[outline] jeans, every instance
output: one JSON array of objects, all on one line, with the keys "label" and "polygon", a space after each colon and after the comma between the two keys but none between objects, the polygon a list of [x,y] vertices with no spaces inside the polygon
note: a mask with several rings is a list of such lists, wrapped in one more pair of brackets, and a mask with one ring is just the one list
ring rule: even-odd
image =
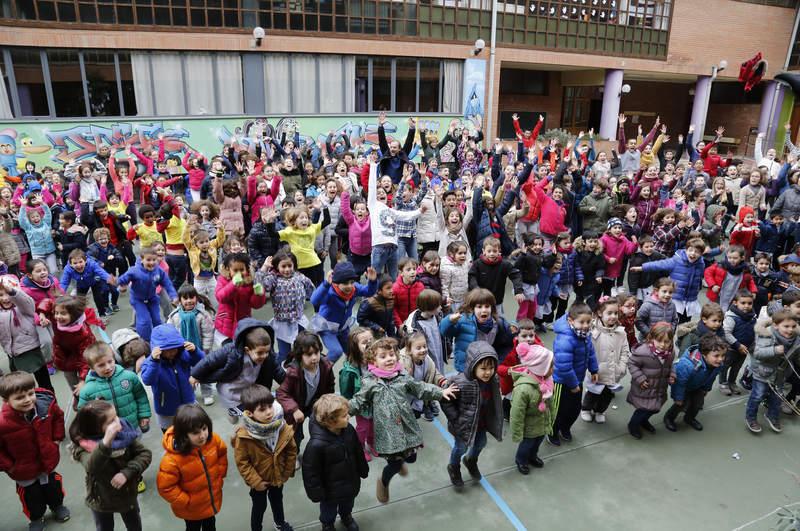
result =
[{"label": "jeans", "polygon": [[[114,518],[116,513],[110,512],[102,512],[92,511],[95,523],[96,531],[114,531]],[[125,513],[120,513],[124,524],[128,531],[142,531],[142,526],[138,504],[136,508]]]},{"label": "jeans", "polygon": [[398,261],[403,258],[408,257],[418,260],[418,254],[416,236],[411,236],[409,237],[398,237],[397,257]]},{"label": "jeans", "polygon": [[516,462],[520,464],[527,464],[537,457],[540,446],[544,439],[544,435],[533,438],[523,438],[518,447],[515,458]]},{"label": "jeans", "polygon": [[328,352],[326,356],[328,360],[333,364],[339,359],[347,348],[347,344],[349,336],[349,328],[338,332],[328,331],[321,331],[318,333]]},{"label": "jeans", "polygon": [[262,531],[263,525],[263,518],[268,505],[268,500],[272,508],[273,520],[276,525],[284,524],[285,520],[283,501],[283,485],[279,486],[271,486],[262,491],[251,489],[249,494],[252,500],[251,519],[251,531]]},{"label": "jeans", "polygon": [[385,268],[388,270],[388,275],[394,280],[397,276],[397,267],[398,262],[397,255],[397,246],[392,244],[382,244],[380,245],[373,246],[371,258],[372,267],[376,270],[380,278]]},{"label": "jeans", "polygon": [[404,458],[397,458],[387,459],[387,463],[382,472],[381,481],[387,488],[393,476],[400,472],[404,463],[414,463],[417,459],[417,454],[415,452]]},{"label": "jeans", "polygon": [[47,484],[42,484],[37,480],[32,484],[25,487],[18,485],[16,487],[18,495],[23,506],[23,510],[26,515],[32,521],[41,520],[44,516],[48,507],[52,510],[63,505],[64,495],[61,475],[55,472],[51,472],[48,477]]},{"label": "jeans", "polygon": [[781,400],[771,386],[767,383],[754,378],[752,382],[752,389],[746,407],[746,420],[756,420],[759,406],[766,397],[767,403],[767,416],[774,420],[779,418],[780,412]]},{"label": "jeans", "polygon": [[337,513],[342,517],[351,516],[354,505],[354,499],[350,499],[346,501],[333,502],[324,500],[320,502],[320,515],[319,519],[322,524],[333,525],[336,519]]},{"label": "jeans", "polygon": [[215,517],[214,516],[201,520],[185,520],[185,527],[186,531],[216,531],[215,522]]},{"label": "jeans", "polygon": [[455,443],[450,456],[450,465],[456,466],[460,466],[460,459],[466,454],[467,459],[477,459],[480,453],[487,444],[487,436],[485,430],[480,430],[476,432],[472,446],[467,450],[466,444],[461,440],[457,438],[455,439]]}]

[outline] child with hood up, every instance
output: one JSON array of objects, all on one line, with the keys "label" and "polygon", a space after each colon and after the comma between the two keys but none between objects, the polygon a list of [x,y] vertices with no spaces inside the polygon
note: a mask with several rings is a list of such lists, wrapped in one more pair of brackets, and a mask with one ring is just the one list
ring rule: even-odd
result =
[{"label": "child with hood up", "polygon": [[760,237],[760,232],[755,214],[752,208],[746,206],[740,208],[738,214],[738,222],[734,227],[730,235],[730,245],[741,245],[745,251],[745,259],[749,258],[752,254],[755,247],[756,241]]},{"label": "child with hood up", "polygon": [[511,406],[510,425],[513,442],[519,443],[515,458],[517,469],[522,475],[530,474],[530,466],[541,468],[545,465],[538,455],[538,451],[545,436],[550,433],[554,415],[552,396],[554,388],[553,375],[553,353],[541,345],[531,345],[522,343],[517,348],[521,364],[509,370],[515,386]]}]

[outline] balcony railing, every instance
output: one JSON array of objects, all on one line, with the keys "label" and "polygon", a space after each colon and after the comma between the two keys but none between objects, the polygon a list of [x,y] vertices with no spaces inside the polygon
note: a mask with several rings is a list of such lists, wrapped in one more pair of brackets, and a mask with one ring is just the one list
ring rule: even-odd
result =
[{"label": "balcony railing", "polygon": [[[0,22],[31,25],[59,23],[66,27],[93,29],[115,26],[119,29],[147,28],[191,31],[198,28],[237,32],[260,26],[274,33],[331,33],[373,37],[390,36],[428,41],[471,42],[478,38],[490,40],[492,0],[125,0],[0,0]],[[498,40],[502,45],[660,59],[666,58],[671,18],[674,0],[560,0],[547,2],[514,0],[498,3]]]}]

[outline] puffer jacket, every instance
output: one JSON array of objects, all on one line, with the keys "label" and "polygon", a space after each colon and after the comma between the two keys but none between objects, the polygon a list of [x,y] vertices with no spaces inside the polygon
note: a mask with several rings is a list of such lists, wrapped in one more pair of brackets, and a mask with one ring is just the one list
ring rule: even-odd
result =
[{"label": "puffer jacket", "polygon": [[294,412],[299,410],[308,418],[311,414],[313,405],[322,395],[335,392],[335,380],[331,362],[323,357],[319,361],[318,371],[320,372],[318,385],[313,396],[309,399],[307,395],[307,385],[303,369],[297,360],[292,361],[286,368],[286,376],[276,392],[276,398],[282,407],[288,424],[295,426]]},{"label": "puffer jacket", "polygon": [[339,383],[339,391],[342,396],[348,399],[352,398],[361,388],[362,369],[360,367],[352,365],[348,359],[345,359],[339,373],[338,381]]},{"label": "puffer jacket", "polygon": [[544,399],[546,407],[544,411],[540,411],[539,405],[543,400],[538,381],[528,373],[524,366],[513,367],[509,372],[513,381],[513,393],[509,423],[512,441],[516,443],[520,442],[523,438],[528,439],[539,437],[551,433],[551,428],[555,417],[553,408],[552,397]]},{"label": "puffer jacket", "polygon": [[[708,287],[706,295],[710,302],[719,302],[719,292],[715,292],[712,288],[716,286],[721,288],[725,278],[728,274],[722,263],[716,263],[705,269],[704,278]],[[737,289],[745,289],[755,294],[757,290],[757,288],[751,274],[745,265],[742,275],[740,283]],[[728,308],[723,308],[724,312]]]},{"label": "puffer jacket", "polygon": [[680,249],[672,256],[665,259],[642,264],[643,272],[647,273],[660,272],[666,273],[675,281],[676,285],[673,298],[680,301],[689,302],[697,300],[700,288],[702,284],[705,266],[704,259],[700,258],[694,262],[690,262],[687,257],[685,249]]},{"label": "puffer jacket", "polygon": [[[139,439],[135,439],[130,445],[125,448],[123,455],[116,457],[112,456],[112,450],[106,446],[100,441],[91,453],[79,445],[75,445],[73,451],[73,458],[82,464],[86,472],[86,504],[90,509],[100,512],[114,512],[121,513],[133,510],[138,507],[137,499],[138,495],[137,488],[139,480],[152,461],[152,452],[143,445]],[[126,477],[127,481],[119,490],[111,486],[111,480],[113,476],[120,472]]]},{"label": "puffer jacket", "polygon": [[[674,375],[673,366],[674,352],[671,352],[663,362],[652,352],[650,346],[645,343],[640,345],[632,352],[628,362],[628,369],[631,375],[631,386],[626,400],[636,408],[651,411],[659,411],[667,399],[667,391],[669,378]],[[642,389],[641,384],[646,381],[650,386],[646,389]]]},{"label": "puffer jacket", "polygon": [[263,307],[266,303],[266,292],[256,296],[252,284],[244,284],[237,287],[232,280],[220,275],[217,280],[215,295],[219,305],[215,320],[215,329],[227,337],[232,337],[238,322],[251,316],[253,310]]},{"label": "puffer jacket", "polygon": [[363,299],[359,306],[357,314],[357,321],[359,325],[369,328],[378,333],[384,333],[390,337],[397,337],[397,329],[394,320],[393,302],[384,299],[380,294],[376,294],[375,296]]},{"label": "puffer jacket", "polygon": [[565,252],[557,251],[563,256],[562,265],[559,273],[560,277],[558,281],[558,286],[574,286],[577,281],[584,281],[584,276],[578,258],[578,253],[573,249],[569,252]]},{"label": "puffer jacket", "polygon": [[800,214],[800,185],[796,184],[786,189],[778,198],[773,206],[774,210],[782,211],[786,219],[796,219]]},{"label": "puffer jacket", "polygon": [[419,205],[425,207],[426,211],[421,213],[417,221],[417,240],[420,244],[438,242],[439,240],[438,221],[439,215],[438,210],[443,207],[437,204],[434,193],[430,188],[427,193]]},{"label": "puffer jacket", "polygon": [[372,244],[371,225],[369,215],[365,216],[361,221],[357,220],[351,209],[350,196],[348,192],[344,191],[341,197],[341,214],[347,225],[349,230],[348,237],[350,249],[352,253],[360,256],[370,256]]},{"label": "puffer jacket", "polygon": [[612,386],[618,385],[621,380],[627,372],[627,362],[630,355],[630,349],[624,327],[618,326],[611,328],[604,326],[597,318],[590,333],[598,364],[598,379],[597,383]]},{"label": "puffer jacket", "polygon": [[514,295],[523,294],[522,278],[521,273],[511,261],[507,259],[502,259],[497,263],[492,264],[485,262],[482,256],[473,262],[469,270],[468,278],[470,290],[480,287],[487,289],[495,295],[496,304],[499,306],[503,305],[506,283],[510,280]]},{"label": "puffer jacket", "polygon": [[[77,372],[80,379],[84,380],[89,372],[89,368],[83,354],[86,349],[97,341],[87,321],[85,321],[79,330],[75,332],[66,332],[61,330],[56,323],[53,327],[53,340],[52,344],[53,362],[56,368],[62,371],[73,371]],[[48,312],[48,319],[52,320],[52,312]]]},{"label": "puffer jacket", "polygon": [[371,373],[364,373],[361,382],[361,389],[349,402],[350,414],[357,415],[371,413],[374,424],[375,442],[374,447],[380,456],[388,456],[401,455],[420,446],[423,442],[421,429],[412,412],[409,402],[409,395],[426,402],[442,399],[442,389],[434,385],[416,381],[413,377],[402,372],[390,378],[377,378]]},{"label": "puffer jacket", "polygon": [[[468,447],[472,445],[479,425],[482,420],[486,427],[486,431],[498,441],[502,440],[503,417],[498,375],[494,373],[489,382],[484,384],[475,379],[475,369],[482,360],[489,359],[494,361],[496,367],[499,363],[496,351],[490,344],[484,341],[474,341],[467,350],[466,369],[450,380],[450,384],[455,384],[459,390],[454,400],[442,402],[442,409],[448,420],[448,430],[455,438],[464,443]],[[488,385],[492,396],[491,403],[486,406],[486,419],[479,419],[482,406],[481,385]]]},{"label": "puffer jacket", "polygon": [[699,389],[703,389],[707,392],[711,390],[715,379],[720,371],[720,367],[713,367],[707,364],[703,356],[697,347],[687,349],[678,361],[674,364],[675,382],[671,387],[671,398],[677,401],[681,401],[685,400],[687,392],[692,392]]},{"label": "puffer jacket", "polygon": [[[209,354],[213,349],[214,331],[214,317],[198,303],[196,307],[197,312],[195,316],[199,335],[201,339],[201,345],[196,345],[196,347]],[[181,312],[180,308],[175,308],[170,314],[167,319],[167,323],[173,325],[180,333],[181,325]]]},{"label": "puffer jacket", "polygon": [[676,330],[675,337],[679,352],[685,352],[687,348],[693,345],[699,345],[700,338],[704,335],[709,334],[713,334],[725,340],[725,334],[723,326],[715,331],[709,329],[701,319],[700,321],[679,324]]},{"label": "puffer jacket", "polygon": [[441,260],[440,275],[442,287],[442,295],[444,301],[451,300],[462,304],[468,290],[470,264],[468,260],[461,265],[454,263],[448,255]]},{"label": "puffer jacket", "polygon": [[35,226],[30,222],[27,213],[27,208],[23,207],[20,212],[18,219],[19,224],[27,237],[32,256],[45,256],[56,252],[56,247],[51,232],[51,227],[52,215],[49,208],[43,208],[43,213],[42,220]]},{"label": "puffer jacket", "polygon": [[202,447],[194,448],[187,454],[179,453],[175,447],[174,427],[170,427],[164,435],[162,441],[165,452],[160,464],[157,479],[158,492],[170,505],[176,517],[186,520],[201,520],[212,517],[220,511],[223,499],[223,485],[228,466],[227,449],[225,444],[217,433],[210,433],[207,441]]},{"label": "puffer jacket", "polygon": [[553,345],[554,359],[554,370],[553,377],[555,382],[561,384],[568,389],[574,389],[582,384],[587,370],[592,374],[596,374],[598,370],[598,363],[592,341],[588,334],[585,338],[578,337],[568,324],[566,314],[556,321],[553,328],[556,335]]},{"label": "puffer jacket", "polygon": [[320,317],[329,322],[338,324],[341,330],[352,317],[352,311],[356,301],[360,297],[370,297],[376,293],[378,286],[378,280],[371,280],[365,285],[355,282],[355,294],[348,302],[341,298],[335,291],[332,285],[325,281],[316,288],[311,297],[312,304]]},{"label": "puffer jacket", "polygon": [[[477,322],[474,314],[462,314],[455,324],[449,317],[443,318],[440,324],[440,332],[442,336],[455,339],[453,352],[455,369],[460,372],[465,371],[468,347],[474,342],[479,340]],[[495,320],[497,331],[492,345],[501,363],[513,346],[513,334],[505,318],[499,317]]]},{"label": "puffer jacket", "polygon": [[111,378],[102,378],[93,371],[90,371],[81,390],[78,405],[78,410],[90,400],[104,400],[113,404],[119,417],[125,418],[134,427],[138,426],[140,420],[150,418],[151,412],[149,400],[145,389],[136,373],[127,370],[118,364]]},{"label": "puffer jacket", "polygon": [[7,355],[12,358],[41,346],[35,323],[36,316],[34,300],[20,288],[9,293],[12,305],[10,309],[0,308],[0,346]]},{"label": "puffer jacket", "polygon": [[312,416],[309,426],[310,438],[303,453],[302,466],[303,485],[308,498],[315,503],[322,501],[333,502],[353,500],[360,491],[361,479],[368,476],[369,468],[354,428],[349,424],[341,433],[336,434],[324,428]]},{"label": "puffer jacket", "polygon": [[[622,268],[625,258],[633,254],[637,248],[637,244],[627,239],[623,234],[618,237],[615,237],[609,233],[604,233],[599,240],[602,242],[606,264],[604,277],[614,279],[619,278],[623,273]],[[610,258],[617,259],[614,263],[610,263]]]},{"label": "puffer jacket", "polygon": [[265,223],[258,219],[252,226],[247,238],[247,245],[249,254],[254,267],[260,268],[268,257],[273,256],[278,250],[280,246],[280,241],[274,231],[270,231]]},{"label": "puffer jacket", "polygon": [[[715,220],[716,216],[721,212],[727,212],[727,210],[724,206],[713,204],[706,207],[705,218],[700,229],[703,238],[711,248],[719,247],[722,241],[723,233],[722,226],[716,225]],[[725,221],[723,219],[723,226],[725,225]]]},{"label": "puffer jacket", "polygon": [[584,231],[592,231],[600,234],[604,233],[607,227],[607,223],[611,215],[611,210],[614,205],[614,201],[609,194],[603,193],[598,196],[592,193],[583,198],[579,205],[579,210],[583,217],[583,227]]},{"label": "puffer jacket", "polygon": [[44,301],[48,300],[52,301],[65,293],[61,287],[57,278],[53,275],[49,275],[47,280],[46,285],[40,285],[34,282],[31,278],[26,275],[21,280],[21,289],[33,299],[37,309],[37,312],[41,311],[40,306]]},{"label": "puffer jacket", "polygon": [[654,293],[645,300],[637,311],[635,324],[638,331],[639,330],[643,337],[649,333],[650,329],[655,323],[662,322],[670,323],[675,327],[678,323],[678,317],[675,305],[671,300],[667,303],[661,303],[658,299],[656,293]]},{"label": "puffer jacket", "polygon": [[294,428],[284,423],[279,434],[273,450],[271,451],[265,446],[264,442],[253,437],[244,426],[238,426],[232,438],[232,443],[236,465],[246,485],[253,489],[259,486],[262,481],[271,486],[281,486],[294,476],[298,449],[294,439]]},{"label": "puffer jacket", "polygon": [[392,291],[394,295],[393,314],[394,323],[397,328],[401,327],[410,314],[417,308],[417,298],[421,292],[426,288],[419,280],[414,280],[410,285],[405,283],[399,275],[392,286]]},{"label": "puffer jacket", "polygon": [[[438,371],[432,358],[428,354],[423,361],[424,367],[424,373],[422,381],[442,387],[446,382],[446,378]],[[410,354],[405,348],[400,350],[399,355],[399,361],[403,366],[406,373],[413,376],[414,370],[413,361]]]},{"label": "puffer jacket", "polygon": [[198,346],[193,352],[188,351],[183,348],[184,340],[180,334],[171,324],[156,326],[153,330],[151,338],[151,347],[163,350],[178,348],[182,349],[171,362],[161,356],[157,361],[148,355],[141,367],[141,381],[152,388],[155,410],[158,414],[166,416],[174,416],[179,406],[195,402],[194,390],[189,381],[191,368],[201,361],[205,356]]},{"label": "puffer jacket", "polygon": [[775,347],[779,345],[775,337],[777,330],[771,325],[771,321],[763,321],[756,324],[755,328],[756,334],[756,341],[754,350],[750,358],[749,366],[754,379],[771,384],[780,389],[784,384],[787,374],[791,374],[790,364],[797,366],[800,359],[800,336],[796,336],[790,346],[784,348],[784,352],[780,354],[775,352]]},{"label": "puffer jacket", "polygon": [[48,474],[56,468],[60,460],[59,442],[65,438],[64,414],[59,407],[53,392],[37,387],[35,407],[36,415],[30,423],[23,414],[13,409],[8,402],[4,402],[0,413],[0,471],[7,473],[12,480],[19,481],[31,480],[42,474]]}]

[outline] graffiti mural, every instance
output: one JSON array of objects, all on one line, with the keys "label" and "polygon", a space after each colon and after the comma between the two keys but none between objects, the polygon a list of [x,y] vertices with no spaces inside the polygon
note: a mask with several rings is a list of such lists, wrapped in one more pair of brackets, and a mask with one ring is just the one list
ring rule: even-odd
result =
[{"label": "graffiti mural", "polygon": [[[364,115],[340,115],[327,117],[220,118],[181,118],[170,120],[89,120],[74,122],[19,121],[0,124],[0,171],[13,176],[22,172],[26,161],[31,160],[41,167],[50,164],[60,165],[70,160],[82,160],[95,156],[100,145],[121,151],[132,146],[144,152],[157,147],[159,135],[163,135],[166,154],[181,156],[188,151],[198,151],[207,155],[220,153],[222,145],[232,143],[239,149],[245,148],[255,152],[256,140],[263,131],[265,136],[292,139],[299,134],[301,146],[315,143],[323,145],[330,131],[337,140],[346,136],[353,147],[378,144],[377,117]],[[418,117],[418,126],[437,133],[443,137],[451,121],[462,117],[451,115]],[[407,115],[392,115],[385,128],[389,139],[398,138],[402,143],[407,133]],[[473,121],[461,119],[459,127],[475,128]]]}]

